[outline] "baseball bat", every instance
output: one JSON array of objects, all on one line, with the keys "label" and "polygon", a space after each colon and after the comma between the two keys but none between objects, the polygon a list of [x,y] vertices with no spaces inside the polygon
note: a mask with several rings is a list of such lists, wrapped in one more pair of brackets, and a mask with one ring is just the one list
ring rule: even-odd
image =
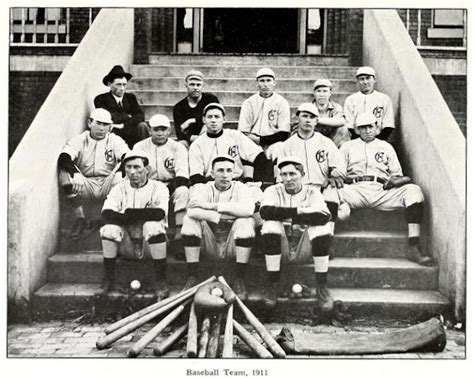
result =
[{"label": "baseball bat", "polygon": [[174,331],[167,339],[156,346],[153,351],[156,356],[161,356],[163,355],[170,350],[171,347],[185,335],[188,328],[188,323],[186,323],[179,328]]},{"label": "baseball bat", "polygon": [[[238,297],[236,297],[236,301],[239,306],[250,324],[257,332],[265,343],[273,355],[279,358],[285,358],[286,354],[279,344],[275,340],[266,329],[264,326]],[[220,283],[227,285],[230,289],[230,287],[221,275],[218,279]]]},{"label": "baseball bat", "polygon": [[197,319],[194,301],[190,308],[190,312],[188,329],[187,340],[187,344],[186,348],[187,356],[193,358],[197,356],[197,346],[198,326]]},{"label": "baseball bat", "polygon": [[206,316],[203,321],[201,327],[201,335],[199,341],[199,345],[198,358],[202,358],[206,357],[207,348],[209,339],[210,320],[209,316]]},{"label": "baseball bat", "polygon": [[233,356],[233,304],[231,304],[228,309],[226,319],[226,323],[224,333],[223,349],[222,356],[224,358],[232,358]]},{"label": "baseball bat", "polygon": [[125,325],[121,328],[99,339],[96,343],[96,347],[100,350],[106,348],[120,338],[124,336],[158,316],[175,307],[184,301],[188,299],[194,295],[194,292],[190,292],[182,297],[178,298],[164,306],[153,311]]},{"label": "baseball bat", "polygon": [[208,358],[216,358],[218,353],[219,344],[219,340],[221,327],[222,313],[219,313],[215,318],[212,324],[210,331],[210,333],[208,345],[206,356]]},{"label": "baseball bat", "polygon": [[106,327],[103,331],[107,334],[109,334],[132,322],[145,315],[170,303],[177,299],[185,296],[191,292],[196,291],[199,287],[203,285],[212,282],[217,278],[213,276],[208,279],[187,290],[174,295],[157,303],[152,304],[112,324]]},{"label": "baseball bat", "polygon": [[243,327],[235,320],[233,320],[233,326],[236,332],[249,347],[257,354],[259,358],[273,358],[273,355],[261,344]]},{"label": "baseball bat", "polygon": [[151,342],[169,325],[183,312],[185,306],[191,302],[189,299],[186,303],[180,305],[171,312],[164,318],[138,341],[132,346],[128,352],[128,357],[137,357],[144,348]]}]

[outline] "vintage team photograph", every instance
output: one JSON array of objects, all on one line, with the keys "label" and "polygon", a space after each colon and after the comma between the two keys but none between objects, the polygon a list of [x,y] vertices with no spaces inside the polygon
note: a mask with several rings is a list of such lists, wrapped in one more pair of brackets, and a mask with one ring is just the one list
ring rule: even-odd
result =
[{"label": "vintage team photograph", "polygon": [[[200,7],[164,7],[8,7],[8,167],[7,306],[6,359],[25,358],[145,358],[170,360],[181,377],[278,377],[272,366],[257,366],[259,358],[294,361],[318,359],[433,360],[466,360],[466,250],[467,8],[354,8]],[[213,358],[189,366],[187,358]],[[255,368],[238,364],[253,359]]]}]

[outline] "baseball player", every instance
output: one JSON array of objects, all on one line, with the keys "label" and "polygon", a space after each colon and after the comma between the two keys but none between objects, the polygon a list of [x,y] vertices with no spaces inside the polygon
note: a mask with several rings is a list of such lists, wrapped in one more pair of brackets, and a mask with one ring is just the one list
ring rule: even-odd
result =
[{"label": "baseball player", "polygon": [[423,219],[423,204],[424,198],[420,187],[411,183],[409,178],[404,176],[396,152],[389,143],[376,138],[380,130],[375,117],[372,113],[359,113],[355,120],[355,132],[361,137],[343,144],[340,149],[347,166],[347,173],[346,184],[338,190],[342,202],[348,205],[351,209],[366,208],[372,208],[384,211],[388,211],[400,208],[406,208],[407,219],[408,223],[409,259],[423,265],[429,265],[433,262],[430,257],[423,255],[420,246],[420,226]]},{"label": "baseball player", "polygon": [[201,247],[203,252],[214,258],[230,258],[235,254],[236,264],[234,289],[241,299],[245,299],[247,293],[244,278],[255,234],[255,222],[253,216],[255,205],[251,190],[243,183],[233,180],[236,164],[232,157],[224,155],[218,155],[211,160],[211,174],[214,180],[203,184],[198,184],[198,190],[192,191],[186,215],[184,218],[182,230],[186,259],[188,266],[188,280],[185,288],[189,288],[195,285],[197,281]]},{"label": "baseball player", "polygon": [[[238,129],[250,138],[255,143],[263,148],[268,158],[275,163],[279,155],[279,150],[281,143],[289,137],[290,131],[290,107],[288,101],[279,94],[274,92],[274,89],[276,84],[274,71],[269,68],[261,68],[256,75],[256,84],[259,91],[244,101],[242,105],[239,118]],[[273,182],[274,177],[273,164],[266,168],[268,176],[265,181],[269,182]]]},{"label": "baseball player", "polygon": [[169,138],[171,128],[169,119],[165,115],[157,114],[150,118],[148,125],[151,137],[136,144],[134,148],[142,151],[146,153],[150,159],[150,179],[157,180],[167,185],[170,193],[175,217],[176,231],[175,239],[180,239],[180,231],[187,204],[189,199],[189,191],[187,186],[189,178],[188,152],[185,146]]},{"label": "baseball player", "polygon": [[345,142],[351,140],[351,135],[346,126],[345,125],[345,119],[342,106],[339,104],[330,100],[332,92],[332,83],[327,79],[317,79],[314,84],[314,103],[318,110],[318,120],[315,130],[332,140],[338,148]]},{"label": "baseball player", "polygon": [[116,65],[112,69],[102,80],[103,84],[109,87],[110,91],[99,95],[94,100],[94,104],[96,108],[103,108],[108,110],[112,116],[113,124],[112,131],[121,137],[126,141],[130,148],[137,142],[149,136],[143,113],[134,94],[126,92],[128,82],[133,76],[129,73],[125,72],[122,66]]},{"label": "baseball player", "polygon": [[211,103],[206,106],[203,111],[203,121],[206,127],[206,133],[199,136],[191,146],[189,152],[190,179],[192,184],[201,183],[211,180],[212,160],[219,155],[228,155],[235,160],[235,166],[233,172],[233,178],[242,180],[246,182],[253,181],[252,176],[256,181],[261,180],[261,167],[268,166],[268,161],[261,147],[257,145],[251,140],[239,131],[230,129],[223,129],[225,118],[225,109],[220,103]]},{"label": "baseball player", "polygon": [[298,108],[296,113],[298,118],[298,128],[296,133],[283,143],[281,151],[281,159],[290,156],[299,158],[303,162],[305,174],[302,179],[304,184],[315,186],[323,191],[324,196],[333,219],[327,224],[330,230],[329,234],[333,236],[334,228],[334,222],[337,218],[339,203],[339,199],[336,188],[342,186],[345,175],[345,166],[341,155],[335,144],[331,140],[315,130],[316,125],[318,118],[318,110],[314,104],[310,103],[303,103]]},{"label": "baseball player", "polygon": [[113,186],[123,180],[121,174],[117,172],[120,167],[120,160],[129,150],[124,140],[118,136],[110,133],[112,122],[111,114],[107,110],[98,108],[92,111],[87,122],[89,129],[69,140],[60,154],[58,161],[60,187],[64,189],[66,196],[73,208],[77,218],[69,234],[70,238],[77,239],[87,226],[82,203],[87,200],[104,200]]},{"label": "baseball player", "polygon": [[346,124],[353,137],[358,137],[354,130],[354,121],[357,114],[363,112],[371,112],[376,118],[377,125],[381,131],[378,137],[380,139],[386,140],[395,128],[392,102],[387,94],[376,91],[374,88],[376,81],[374,68],[370,67],[360,67],[357,71],[356,76],[360,91],[347,97],[344,106],[344,114],[346,118]]},{"label": "baseball player", "polygon": [[126,154],[123,161],[127,179],[113,188],[104,203],[102,213],[105,224],[100,230],[103,250],[105,277],[102,287],[102,295],[116,289],[115,272],[116,260],[119,253],[140,259],[151,256],[156,274],[155,283],[155,292],[159,301],[169,295],[169,291],[166,281],[166,219],[168,211],[169,192],[167,187],[162,183],[148,178],[149,168],[149,158],[145,152],[134,150]]},{"label": "baseball player", "polygon": [[192,70],[185,75],[185,85],[187,92],[187,96],[176,104],[173,108],[173,117],[177,139],[188,148],[191,143],[201,134],[203,127],[202,115],[204,107],[210,103],[219,103],[218,99],[214,94],[202,92],[204,84],[204,76],[200,71]]},{"label": "baseball player", "polygon": [[282,182],[269,187],[265,190],[260,210],[261,217],[264,221],[261,231],[263,251],[265,255],[268,283],[264,297],[266,305],[271,307],[275,306],[278,292],[277,287],[280,277],[280,266],[282,254],[289,255],[289,243],[285,226],[290,230],[289,234],[303,230],[297,249],[296,256],[302,255],[302,239],[309,239],[314,264],[316,287],[316,295],[319,309],[324,312],[332,311],[334,302],[327,289],[327,274],[329,262],[329,252],[330,236],[327,224],[330,219],[331,215],[320,190],[315,186],[303,185],[303,179],[305,175],[304,164],[299,158],[290,156],[282,159],[278,162]]}]

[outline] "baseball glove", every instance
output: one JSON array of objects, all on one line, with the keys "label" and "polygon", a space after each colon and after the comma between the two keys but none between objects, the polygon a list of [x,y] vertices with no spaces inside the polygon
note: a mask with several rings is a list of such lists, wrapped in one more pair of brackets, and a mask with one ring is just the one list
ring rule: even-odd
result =
[{"label": "baseball glove", "polygon": [[407,176],[399,176],[395,177],[391,177],[383,186],[384,191],[385,190],[390,190],[388,189],[400,187],[406,184],[408,184],[412,182],[411,178]]}]

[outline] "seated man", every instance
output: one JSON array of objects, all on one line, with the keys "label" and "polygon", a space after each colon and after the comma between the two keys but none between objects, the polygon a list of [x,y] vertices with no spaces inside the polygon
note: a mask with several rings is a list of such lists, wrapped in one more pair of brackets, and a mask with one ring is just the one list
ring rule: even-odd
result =
[{"label": "seated man", "polygon": [[331,230],[330,234],[333,235],[334,229],[334,222],[337,218],[339,202],[339,197],[337,193],[336,186],[342,186],[345,173],[345,167],[341,154],[335,145],[331,140],[315,130],[318,117],[318,111],[315,105],[310,103],[303,103],[299,107],[296,113],[298,118],[298,126],[297,133],[284,142],[281,151],[281,159],[290,156],[299,158],[303,162],[305,175],[302,180],[304,184],[315,186],[322,191],[328,207],[331,213],[332,218],[329,224]]},{"label": "seated man", "polygon": [[250,182],[254,179],[257,181],[261,180],[261,170],[258,169],[263,166],[268,165],[268,161],[261,147],[257,145],[239,131],[230,129],[223,129],[225,118],[225,109],[221,104],[215,103],[211,103],[206,106],[203,111],[203,121],[206,128],[206,133],[199,136],[191,146],[189,152],[190,179],[192,184],[201,183],[212,180],[211,175],[212,168],[211,163],[216,156],[224,154],[229,156],[235,160],[235,166],[233,172],[233,179],[240,179],[246,182]]},{"label": "seated man", "polygon": [[94,100],[94,104],[96,108],[102,108],[106,109],[111,113],[113,122],[113,132],[123,138],[131,149],[136,142],[149,137],[146,123],[144,121],[144,114],[140,107],[134,94],[126,93],[127,82],[132,78],[131,74],[124,71],[123,67],[116,65],[103,79],[103,84],[110,88],[109,92],[98,95]]},{"label": "seated man", "polygon": [[58,158],[59,178],[60,186],[64,189],[66,196],[73,208],[77,218],[70,232],[70,238],[77,239],[87,226],[83,206],[85,200],[104,200],[113,186],[123,180],[119,171],[121,158],[129,150],[125,142],[119,136],[109,133],[112,122],[111,114],[106,109],[95,109],[91,113],[87,123],[90,130],[84,132],[68,141]]},{"label": "seated man", "polygon": [[332,83],[327,79],[317,79],[314,84],[314,96],[315,100],[313,102],[316,106],[318,110],[318,120],[315,130],[332,140],[338,148],[345,142],[351,140],[351,135],[346,126],[345,125],[345,119],[342,106],[337,103],[330,100],[332,92]]},{"label": "seated man", "polygon": [[100,236],[102,240],[105,276],[102,286],[102,294],[106,294],[111,291],[116,289],[115,272],[116,261],[118,253],[140,259],[151,256],[156,275],[155,284],[156,295],[159,301],[169,295],[169,291],[166,281],[166,220],[168,208],[169,194],[167,187],[162,183],[148,178],[149,172],[149,157],[142,151],[135,150],[127,153],[123,160],[127,179],[112,189],[104,203],[102,214],[105,224],[100,230]]},{"label": "seated man", "polygon": [[[286,232],[284,225],[288,225],[293,235],[293,228],[304,226],[307,232],[302,234],[301,238],[309,238],[314,265],[316,285],[316,296],[320,310],[326,312],[333,309],[333,301],[326,288],[329,259],[330,230],[327,224],[331,216],[321,193],[317,187],[313,186],[303,185],[303,178],[305,174],[302,161],[295,157],[286,157],[278,162],[282,183],[268,187],[265,191],[260,210],[261,217],[264,221],[261,232],[262,236],[262,246],[265,257],[268,282],[264,299],[265,303],[271,307],[275,306],[278,292],[277,287],[280,276],[280,265],[282,252],[287,256],[290,251],[282,251],[282,245],[289,250]],[[304,244],[299,242],[298,249],[300,250]],[[305,252],[297,251],[296,256]]]},{"label": "seated man", "polygon": [[[247,293],[244,280],[250,256],[251,248],[255,234],[255,222],[252,217],[255,205],[250,189],[243,183],[232,180],[234,176],[235,163],[233,158],[219,155],[212,159],[211,166],[211,174],[214,180],[198,186],[191,194],[187,212],[184,218],[182,230],[186,259],[188,267],[188,280],[185,288],[192,288],[197,282],[201,245],[204,253],[215,258],[231,258],[234,254],[236,261],[235,280],[233,289],[242,300],[246,298]],[[234,245],[236,251],[232,251]]]},{"label": "seated man", "polygon": [[203,125],[202,117],[204,107],[210,103],[219,103],[218,98],[211,93],[202,92],[204,85],[204,76],[200,71],[192,70],[186,74],[185,81],[185,85],[187,92],[187,96],[174,105],[173,110],[173,116],[177,140],[187,147],[202,133]]},{"label": "seated man", "polygon": [[349,183],[338,190],[342,202],[347,204],[351,209],[366,208],[372,208],[384,211],[388,211],[401,208],[406,208],[407,219],[408,223],[409,259],[423,265],[431,265],[431,258],[422,254],[420,246],[420,225],[423,219],[423,195],[419,186],[410,183],[409,177],[404,177],[396,152],[388,142],[375,138],[381,129],[376,124],[376,117],[371,113],[360,113],[355,119],[355,132],[361,137],[343,144],[341,148],[347,167],[347,178],[345,183]]},{"label": "seated man", "polygon": [[276,85],[274,71],[268,68],[261,68],[256,75],[256,84],[258,89],[258,93],[254,94],[243,102],[239,118],[238,129],[250,138],[253,142],[262,147],[272,164],[266,168],[267,172],[266,182],[273,182],[274,177],[273,168],[273,162],[276,163],[279,153],[281,142],[286,140],[289,136],[290,132],[290,107],[288,101],[279,94],[274,92],[275,85]]},{"label": "seated man", "polygon": [[374,68],[370,67],[361,67],[357,70],[356,76],[360,91],[351,95],[346,98],[344,106],[344,114],[346,118],[346,124],[353,138],[357,138],[354,128],[354,124],[355,118],[358,113],[366,112],[371,113],[375,116],[377,125],[380,130],[379,139],[387,140],[395,127],[392,102],[388,95],[377,91],[374,88],[376,81]]},{"label": "seated man", "polygon": [[160,114],[156,114],[150,118],[148,124],[151,137],[137,143],[133,148],[145,152],[150,158],[150,179],[157,180],[167,185],[169,190],[173,207],[175,219],[176,231],[175,239],[179,239],[182,222],[186,209],[189,198],[189,191],[187,186],[189,178],[188,152],[184,145],[169,138],[171,128],[169,119],[165,116]]}]

